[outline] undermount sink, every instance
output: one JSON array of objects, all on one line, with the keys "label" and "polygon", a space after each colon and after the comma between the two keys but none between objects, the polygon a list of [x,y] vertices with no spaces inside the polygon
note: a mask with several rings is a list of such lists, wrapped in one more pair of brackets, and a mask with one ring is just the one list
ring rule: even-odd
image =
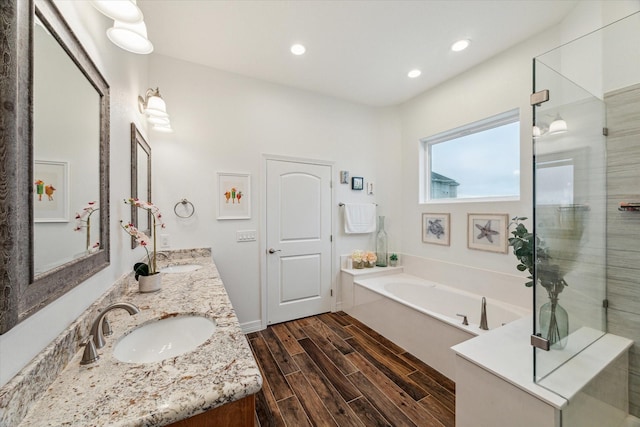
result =
[{"label": "undermount sink", "polygon": [[152,321],[136,328],[131,332],[123,337],[115,344],[114,355],[119,361],[131,363],[149,363],[156,362],[182,354],[195,349],[209,338],[214,332],[216,325],[213,320],[202,316],[188,315],[184,316],[170,317],[156,321]]},{"label": "undermount sink", "polygon": [[194,271],[199,269],[202,268],[202,265],[196,264],[185,264],[183,265],[174,265],[165,267],[160,269],[161,274],[162,273],[181,273]]}]

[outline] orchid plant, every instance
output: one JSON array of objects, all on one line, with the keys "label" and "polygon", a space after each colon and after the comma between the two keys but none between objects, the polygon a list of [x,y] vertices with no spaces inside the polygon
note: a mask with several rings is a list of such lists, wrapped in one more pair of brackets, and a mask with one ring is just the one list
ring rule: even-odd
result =
[{"label": "orchid plant", "polygon": [[76,225],[73,230],[76,231],[81,231],[82,229],[86,229],[86,247],[88,252],[91,253],[96,252],[100,246],[100,242],[98,241],[93,244],[91,242],[91,215],[95,212],[99,210],[99,208],[96,201],[91,201],[78,212],[77,211],[75,217],[76,221]]},{"label": "orchid plant", "polygon": [[158,207],[149,202],[140,200],[136,198],[123,199],[125,203],[150,212],[152,217],[153,248],[150,254],[149,247],[151,238],[130,223],[124,224],[121,220],[121,227],[131,236],[135,239],[137,243],[145,249],[147,256],[148,264],[144,263],[137,263],[133,266],[136,279],[141,275],[146,276],[158,273],[156,255],[157,241],[156,243],[157,227],[165,228],[161,213]]}]

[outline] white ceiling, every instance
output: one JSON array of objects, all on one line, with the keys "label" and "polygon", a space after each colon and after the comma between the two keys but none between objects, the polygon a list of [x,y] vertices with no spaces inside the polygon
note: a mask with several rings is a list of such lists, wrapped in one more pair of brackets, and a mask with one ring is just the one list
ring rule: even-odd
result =
[{"label": "white ceiling", "polygon": [[[578,0],[414,0],[363,0],[357,1],[323,0],[234,0],[138,0],[156,53],[259,79],[325,94],[373,106],[396,105],[464,71],[562,20],[576,4]],[[473,44],[465,51],[456,54],[449,49],[451,44],[461,38],[470,38]],[[289,48],[294,42],[306,45],[307,53],[298,57],[291,54]],[[422,69],[422,76],[410,80],[406,73],[415,68]]]}]

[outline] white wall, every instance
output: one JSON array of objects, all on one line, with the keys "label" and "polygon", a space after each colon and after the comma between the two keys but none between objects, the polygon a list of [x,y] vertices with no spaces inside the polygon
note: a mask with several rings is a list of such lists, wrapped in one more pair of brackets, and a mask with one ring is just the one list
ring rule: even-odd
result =
[{"label": "white wall", "polygon": [[[376,109],[329,97],[256,80],[159,55],[152,55],[150,63],[150,85],[159,86],[167,105],[175,133],[169,135],[152,132],[149,139],[152,147],[153,189],[156,204],[164,211],[171,248],[212,247],[214,257],[241,324],[245,327],[256,327],[261,320],[262,274],[260,266],[265,255],[261,250],[260,241],[236,243],[236,230],[256,230],[259,237],[264,235],[261,220],[264,154],[334,161],[334,204],[333,208],[336,276],[338,256],[357,248],[374,250],[373,236],[359,237],[345,236],[342,230],[342,214],[336,205],[340,202],[378,202],[380,214],[399,219],[401,187],[400,177],[399,122],[395,109]],[[251,220],[216,220],[217,172],[242,172],[251,174]],[[339,170],[348,170],[351,176],[361,176],[376,183],[376,195],[370,196],[339,183]],[[173,212],[173,206],[184,197],[194,204],[197,213],[188,220],[178,219]],[[391,248],[399,247],[400,225],[391,218],[386,225],[391,238]]]},{"label": "white wall", "polygon": [[[129,208],[119,201],[130,194],[130,122],[139,122],[136,100],[138,95],[145,92],[147,77],[147,58],[128,53],[116,47],[107,39],[105,31],[113,22],[96,11],[89,2],[55,1],[57,5],[89,54],[110,85],[111,103],[111,170],[110,185],[111,207],[111,262],[110,266],[19,324],[0,337],[0,386],[8,381],[36,355],[40,352],[123,274],[129,271],[135,260],[142,257],[142,252],[130,250],[130,240],[119,228],[119,219],[129,219]],[[77,208],[72,206],[72,212]]]}]

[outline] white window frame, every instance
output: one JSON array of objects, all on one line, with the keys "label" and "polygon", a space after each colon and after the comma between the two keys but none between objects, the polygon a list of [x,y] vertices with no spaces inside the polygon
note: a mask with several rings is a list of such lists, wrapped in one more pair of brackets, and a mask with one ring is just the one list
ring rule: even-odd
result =
[{"label": "white window frame", "polygon": [[[519,107],[505,112],[428,137],[420,139],[419,196],[419,203],[424,204],[435,204],[469,202],[506,201],[520,201],[521,187],[518,191],[518,195],[506,196],[468,197],[431,199],[431,147],[436,144],[441,143],[472,134],[513,123],[520,122]],[[520,147],[520,136],[517,142]]]}]

